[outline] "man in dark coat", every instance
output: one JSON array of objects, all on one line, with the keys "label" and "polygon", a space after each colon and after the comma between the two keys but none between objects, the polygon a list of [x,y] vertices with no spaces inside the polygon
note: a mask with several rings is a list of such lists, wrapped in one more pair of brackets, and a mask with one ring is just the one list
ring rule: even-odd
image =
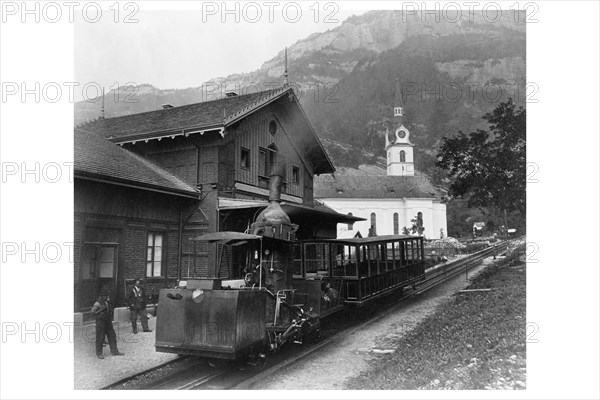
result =
[{"label": "man in dark coat", "polygon": [[137,324],[137,317],[139,315],[144,333],[145,332],[152,332],[148,326],[148,314],[146,310],[146,294],[141,284],[142,284],[141,279],[136,279],[133,287],[130,291],[128,297],[128,303],[130,311],[130,318],[134,335],[138,333]]},{"label": "man in dark coat", "polygon": [[113,317],[113,309],[108,298],[109,292],[104,288],[100,293],[98,298],[91,310],[91,313],[96,317],[96,354],[99,359],[104,359],[103,350],[104,339],[107,335],[111,353],[116,356],[121,356],[125,354],[118,351],[116,340],[116,334],[114,330],[112,321]]}]

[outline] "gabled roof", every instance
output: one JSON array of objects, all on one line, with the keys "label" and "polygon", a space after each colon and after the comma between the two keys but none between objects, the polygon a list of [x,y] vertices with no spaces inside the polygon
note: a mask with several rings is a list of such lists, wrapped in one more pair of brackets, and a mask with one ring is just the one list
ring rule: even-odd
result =
[{"label": "gabled roof", "polygon": [[169,172],[145,158],[122,148],[99,135],[81,131],[76,129],[74,135],[74,173],[77,178],[87,179],[137,187],[148,190],[163,192],[187,197],[198,198],[200,193],[198,190],[187,184]]},{"label": "gabled roof", "polygon": [[217,131],[223,136],[226,132],[226,128],[237,122],[253,112],[285,96],[295,99],[298,108],[310,131],[306,148],[309,157],[314,165],[316,174],[330,173],[335,170],[331,161],[321,144],[313,128],[301,107],[291,87],[285,86],[280,88],[243,95],[228,97],[216,100],[123,116],[92,121],[77,127],[83,131],[97,134],[120,144],[194,134],[203,134],[209,131]]},{"label": "gabled roof", "polygon": [[135,140],[142,140],[183,134],[190,131],[212,130],[225,127],[258,108],[267,104],[283,95],[290,89],[279,88],[260,92],[237,96],[227,97],[221,99],[145,112],[104,119],[100,119],[83,124],[79,128],[86,131],[100,134],[116,143],[123,143]]},{"label": "gabled roof", "polygon": [[333,175],[323,175],[315,178],[314,183],[314,196],[321,199],[330,198],[439,198],[441,197],[439,193],[425,176],[367,176],[347,175],[343,176]]}]

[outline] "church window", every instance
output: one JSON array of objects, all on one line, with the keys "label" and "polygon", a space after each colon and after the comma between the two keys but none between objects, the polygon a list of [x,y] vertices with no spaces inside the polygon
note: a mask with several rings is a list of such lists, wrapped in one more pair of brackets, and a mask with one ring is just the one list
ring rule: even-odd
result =
[{"label": "church window", "polygon": [[[353,222],[349,222],[351,223],[348,223],[347,229],[350,230],[354,229],[353,228]],[[348,212],[348,216],[352,216],[354,215],[350,212],[349,214]]]},{"label": "church window", "polygon": [[370,236],[376,236],[376,215],[375,213],[371,213],[370,216],[370,222],[371,226],[370,231]]},{"label": "church window", "polygon": [[393,216],[394,233],[395,235],[399,234],[399,218],[398,213],[394,213]]},{"label": "church window", "polygon": [[401,150],[399,154],[400,160],[400,162],[406,162],[406,154],[404,150]]},{"label": "church window", "polygon": [[423,221],[423,216],[422,212],[418,212],[417,215],[416,221],[417,229],[417,233],[420,235],[422,235],[425,229],[424,230]]}]

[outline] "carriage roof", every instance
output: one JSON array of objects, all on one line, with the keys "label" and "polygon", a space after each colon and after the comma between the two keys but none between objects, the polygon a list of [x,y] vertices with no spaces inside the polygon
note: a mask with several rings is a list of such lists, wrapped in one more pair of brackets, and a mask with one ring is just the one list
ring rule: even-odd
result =
[{"label": "carriage roof", "polygon": [[400,235],[384,235],[382,236],[378,236],[359,238],[333,239],[329,239],[311,240],[305,242],[324,242],[346,244],[360,245],[361,244],[369,244],[385,242],[400,241],[413,240],[418,239],[422,239],[422,236]]}]

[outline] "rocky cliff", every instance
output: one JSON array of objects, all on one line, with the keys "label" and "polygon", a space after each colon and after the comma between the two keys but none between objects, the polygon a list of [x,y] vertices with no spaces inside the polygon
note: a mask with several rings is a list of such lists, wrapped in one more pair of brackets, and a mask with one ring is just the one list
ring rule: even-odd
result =
[{"label": "rocky cliff", "polygon": [[[288,50],[289,77],[301,95],[303,105],[320,135],[334,143],[345,143],[369,150],[373,154],[382,155],[382,135],[390,120],[395,77],[420,89],[406,99],[408,121],[423,154],[434,154],[439,138],[460,129],[469,129],[479,126],[481,115],[491,109],[494,104],[513,94],[508,88],[525,84],[525,25],[522,16],[507,12],[491,24],[478,12],[470,16],[465,12],[459,19],[450,14],[443,15],[437,23],[434,15],[404,15],[398,11],[372,11],[359,16],[352,16],[335,29],[314,34],[291,45]],[[254,72],[214,78],[201,87],[182,89],[158,89],[147,83],[134,89],[120,88],[119,93],[111,92],[106,95],[106,116],[109,117],[157,109],[166,103],[178,106],[222,97],[226,91],[233,90],[243,93],[267,88],[282,83],[284,58],[282,50]],[[101,101],[75,103],[75,124],[100,116]],[[357,153],[351,159],[342,151],[337,151],[330,145],[334,161],[339,165],[357,166],[366,160]],[[477,89],[472,99],[464,95],[452,102],[447,99],[456,90]],[[483,92],[485,85],[502,93],[497,99]],[[438,84],[440,95],[421,95]]]}]

